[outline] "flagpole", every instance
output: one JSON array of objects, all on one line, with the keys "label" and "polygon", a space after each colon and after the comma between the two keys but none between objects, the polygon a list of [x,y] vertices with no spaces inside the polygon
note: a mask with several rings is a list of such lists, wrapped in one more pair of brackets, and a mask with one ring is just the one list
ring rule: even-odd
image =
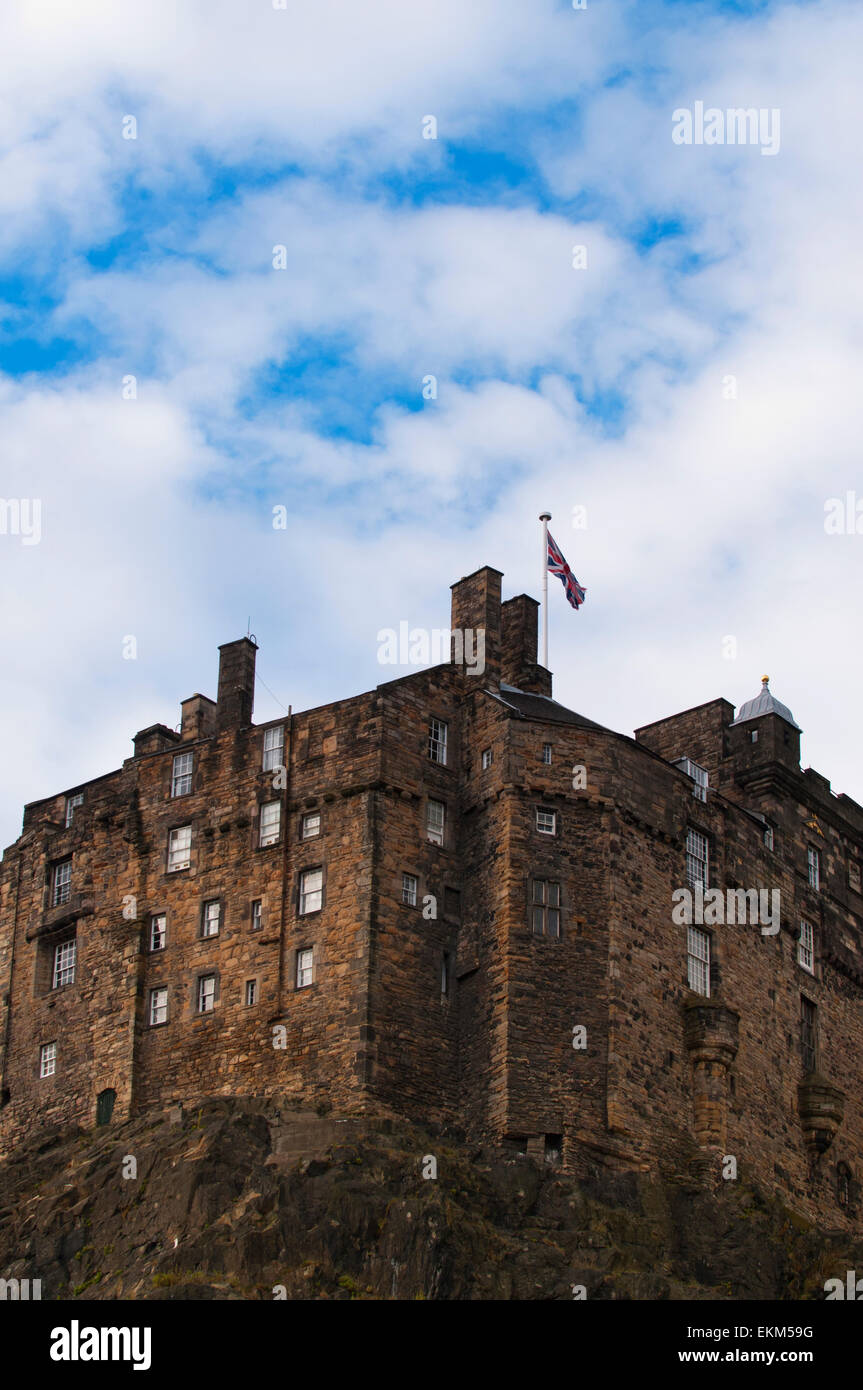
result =
[{"label": "flagpole", "polygon": [[543,524],[542,582],[543,638],[543,666],[548,670],[548,522],[551,518],[551,513],[544,512],[538,517]]}]

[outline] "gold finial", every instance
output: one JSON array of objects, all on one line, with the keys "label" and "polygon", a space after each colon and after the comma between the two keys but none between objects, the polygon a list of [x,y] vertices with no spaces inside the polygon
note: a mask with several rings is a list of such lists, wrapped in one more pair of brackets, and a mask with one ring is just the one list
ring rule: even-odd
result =
[{"label": "gold finial", "polygon": [[763,675],[762,678],[762,684],[767,685],[769,681],[769,676],[767,675]]}]

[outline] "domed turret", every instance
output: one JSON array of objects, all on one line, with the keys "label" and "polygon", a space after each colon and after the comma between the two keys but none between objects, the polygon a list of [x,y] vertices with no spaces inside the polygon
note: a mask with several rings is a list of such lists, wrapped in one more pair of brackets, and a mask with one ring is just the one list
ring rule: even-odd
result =
[{"label": "domed turret", "polygon": [[732,724],[733,727],[753,719],[770,714],[777,715],[799,730],[800,726],[797,725],[789,708],[775,698],[769,688],[769,678],[766,674],[762,679],[762,689],[756,697],[744,703]]}]

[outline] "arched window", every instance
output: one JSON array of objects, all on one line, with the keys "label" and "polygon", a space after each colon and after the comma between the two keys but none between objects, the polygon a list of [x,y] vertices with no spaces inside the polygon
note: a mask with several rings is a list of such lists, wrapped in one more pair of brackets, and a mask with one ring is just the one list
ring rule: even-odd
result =
[{"label": "arched window", "polygon": [[99,1093],[97,1100],[97,1108],[96,1117],[97,1125],[106,1125],[110,1123],[116,1097],[115,1089],[108,1088]]}]

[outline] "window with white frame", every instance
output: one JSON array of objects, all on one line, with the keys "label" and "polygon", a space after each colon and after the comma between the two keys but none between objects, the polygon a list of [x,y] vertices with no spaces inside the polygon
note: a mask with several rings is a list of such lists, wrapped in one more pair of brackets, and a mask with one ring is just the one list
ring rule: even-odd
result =
[{"label": "window with white frame", "polygon": [[693,781],[693,796],[702,801],[706,801],[709,782],[708,774],[705,769],[688,758],[683,758],[677,761],[675,765],[681,769]]},{"label": "window with white frame", "polygon": [[801,919],[798,943],[798,964],[810,973],[814,973],[814,931],[813,924]]},{"label": "window with white frame", "polygon": [[322,868],[314,868],[302,872],[300,876],[299,909],[300,915],[305,915],[320,910],[322,906],[322,895],[323,873]]},{"label": "window with white frame", "polygon": [[402,873],[402,903],[407,905],[416,906],[418,898],[418,880],[416,876],[406,873]]},{"label": "window with white frame", "polygon": [[429,799],[427,803],[426,822],[427,839],[431,843],[442,846],[444,842],[445,816],[445,804],[435,799]]},{"label": "window with white frame", "polygon": [[260,846],[264,847],[278,842],[280,831],[280,820],[281,804],[278,800],[261,805],[260,820]]},{"label": "window with white frame", "polygon": [[84,801],[84,797],[83,792],[66,797],[65,816],[65,827],[69,828],[73,822],[75,810],[82,805]]},{"label": "window with white frame", "polygon": [[74,983],[76,967],[76,941],[73,937],[55,945],[52,978],[52,988],[57,989]]},{"label": "window with white frame", "polygon": [[166,941],[166,914],[156,914],[151,917],[150,924],[150,950],[154,952],[165,949]]},{"label": "window with white frame", "polygon": [[39,1075],[41,1079],[54,1075],[56,1070],[57,1047],[55,1042],[51,1042],[40,1047],[40,1066]]},{"label": "window with white frame", "polygon": [[556,835],[556,812],[545,808],[536,808],[536,829],[541,833],[549,835]]},{"label": "window with white frame", "polygon": [[304,840],[317,837],[321,832],[321,816],[320,812],[313,812],[302,815],[301,838]]},{"label": "window with white frame", "polygon": [[173,756],[173,763],[171,796],[176,797],[189,794],[192,790],[193,754],[188,752]]},{"label": "window with white frame", "polygon": [[263,771],[269,771],[274,770],[284,765],[284,726],[278,726],[264,730],[263,753]]},{"label": "window with white frame", "polygon": [[197,1001],[198,1013],[204,1013],[214,1011],[216,978],[215,974],[200,976],[198,982]]},{"label": "window with white frame", "polygon": [[430,721],[429,728],[429,759],[434,762],[445,765],[447,761],[447,735],[448,727],[445,722],[433,717]]},{"label": "window with white frame", "polygon": [[165,986],[150,990],[150,1000],[149,1023],[151,1027],[159,1025],[167,1022],[168,1000],[168,990]]},{"label": "window with white frame", "polygon": [[219,934],[221,922],[221,900],[208,900],[203,906],[201,936],[206,937],[211,937]]},{"label": "window with white frame", "polygon": [[262,929],[262,899],[252,901],[251,922],[251,926],[253,931]]},{"label": "window with white frame", "polygon": [[709,872],[709,851],[707,837],[697,830],[690,828],[687,833],[686,848],[686,875],[688,883],[692,885],[702,884],[704,888],[708,886]]},{"label": "window with white frame", "polygon": [[808,883],[810,887],[817,891],[820,889],[820,855],[818,850],[813,847],[807,847],[807,869]]},{"label": "window with white frame", "polygon": [[190,854],[192,838],[192,828],[189,824],[169,831],[168,860],[167,866],[168,872],[173,872],[190,868],[191,858]]},{"label": "window with white frame", "polygon": [[687,977],[689,988],[695,992],[710,997],[710,937],[709,933],[697,927],[689,926],[687,930]]},{"label": "window with white frame", "polygon": [[299,989],[307,987],[313,983],[313,948],[304,948],[297,951],[296,964],[296,987]]},{"label": "window with white frame", "polygon": [[549,742],[542,745],[542,762],[545,764],[552,764],[552,746]]},{"label": "window with white frame", "polygon": [[245,987],[245,1002],[246,1006],[252,1006],[256,1004],[258,1000],[258,981],[255,979],[246,980]]},{"label": "window with white frame", "polygon": [[493,759],[493,753],[491,748],[488,748],[482,751],[481,762],[482,770],[487,770],[491,767]]},{"label": "window with white frame", "polygon": [[52,906],[62,905],[70,900],[71,894],[71,882],[72,860],[68,858],[55,864],[52,871]]},{"label": "window with white frame", "polygon": [[556,938],[560,936],[560,882],[534,879],[532,886],[531,922],[534,934]]}]

